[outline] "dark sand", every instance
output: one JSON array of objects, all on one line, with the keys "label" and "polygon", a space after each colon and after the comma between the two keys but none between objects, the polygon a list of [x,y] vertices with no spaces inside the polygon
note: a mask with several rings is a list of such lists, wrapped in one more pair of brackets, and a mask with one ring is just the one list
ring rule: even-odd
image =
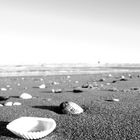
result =
[{"label": "dark sand", "polygon": [[[56,121],[57,125],[56,129],[50,134],[41,140],[140,140],[140,82],[139,73],[131,73],[133,77],[129,77],[127,73],[112,73],[113,77],[109,77],[107,73],[105,74],[79,75],[73,75],[69,78],[67,78],[67,75],[51,76],[30,76],[22,78],[23,77],[0,77],[0,88],[10,85],[12,89],[11,90],[8,86],[7,91],[0,91],[0,96],[5,96],[10,97],[7,101],[18,101],[23,104],[20,106],[12,106],[10,107],[6,106],[0,107],[0,140],[20,140],[22,139],[13,134],[6,129],[6,125],[13,120],[19,117],[24,116],[45,117],[52,118]],[[84,113],[78,115],[74,115],[62,114],[59,110],[59,104],[64,101],[71,101],[76,103],[84,109]],[[75,87],[81,86],[87,83],[93,84],[93,88],[83,88],[83,92],[76,93],[72,92]],[[19,99],[18,97],[22,92],[26,92],[37,98],[27,100]],[[38,86],[44,83],[38,79],[43,78],[45,83],[47,87],[44,89],[39,89]],[[62,89],[62,93],[52,93],[51,89],[58,89],[58,88]],[[127,78],[127,81],[120,81],[120,76],[123,75]],[[113,97],[119,99],[119,102],[112,101]],[[16,86],[19,82],[22,86]],[[55,85],[54,81],[60,83]],[[2,105],[5,101],[0,101]],[[104,77],[104,80],[99,80]]]}]

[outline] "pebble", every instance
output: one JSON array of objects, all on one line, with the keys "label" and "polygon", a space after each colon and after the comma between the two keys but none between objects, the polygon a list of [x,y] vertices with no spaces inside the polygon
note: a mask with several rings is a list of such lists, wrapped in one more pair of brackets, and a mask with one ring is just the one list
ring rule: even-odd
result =
[{"label": "pebble", "polygon": [[83,92],[83,89],[80,87],[76,87],[78,88],[74,88],[73,91],[75,93]]},{"label": "pebble", "polygon": [[80,114],[84,112],[84,111],[80,106],[73,102],[64,101],[66,102],[62,102],[60,105],[60,111],[61,109],[62,113],[67,114]]}]

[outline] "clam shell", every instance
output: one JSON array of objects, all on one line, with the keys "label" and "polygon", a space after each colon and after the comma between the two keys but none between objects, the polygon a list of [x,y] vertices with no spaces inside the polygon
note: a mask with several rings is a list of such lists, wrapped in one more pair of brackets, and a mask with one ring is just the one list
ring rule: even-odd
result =
[{"label": "clam shell", "polygon": [[44,137],[51,133],[56,127],[56,123],[52,118],[48,118],[32,117],[21,117],[17,119],[9,123],[9,124],[5,127],[13,133],[16,134],[16,135],[26,139],[39,139]]},{"label": "clam shell", "polygon": [[72,102],[69,102],[65,101],[67,102],[63,102],[60,104],[60,108],[62,112],[62,113],[67,114],[78,114],[83,113],[84,110],[78,105],[76,103]]}]

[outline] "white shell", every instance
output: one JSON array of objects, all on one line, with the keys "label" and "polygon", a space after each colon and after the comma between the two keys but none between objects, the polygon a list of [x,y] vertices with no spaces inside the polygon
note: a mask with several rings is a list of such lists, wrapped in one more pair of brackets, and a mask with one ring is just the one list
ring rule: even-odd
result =
[{"label": "white shell", "polygon": [[33,96],[27,93],[22,93],[20,96],[21,99],[31,99],[32,97]]},{"label": "white shell", "polygon": [[13,105],[17,105],[17,106],[22,104],[19,102],[14,102]]},{"label": "white shell", "polygon": [[47,85],[43,84],[38,87],[42,89],[45,88],[47,87],[45,86]]},{"label": "white shell", "polygon": [[114,97],[113,101],[117,101],[118,103],[119,99],[115,99]]},{"label": "white shell", "polygon": [[7,91],[7,89],[5,88],[1,88],[1,91]]},{"label": "white shell", "polygon": [[56,127],[56,122],[52,118],[48,118],[32,117],[21,117],[9,123],[6,127],[6,128],[15,134],[23,138],[28,139],[39,139],[44,137],[51,133]]},{"label": "white shell", "polygon": [[0,104],[0,108],[1,107],[4,105]]},{"label": "white shell", "polygon": [[72,102],[63,102],[60,104],[60,108],[62,112],[62,113],[69,114],[78,114],[83,113],[84,110],[78,105],[76,103]]},{"label": "white shell", "polygon": [[7,102],[3,105],[8,106],[12,106],[13,104],[14,103],[10,101],[8,102]]}]

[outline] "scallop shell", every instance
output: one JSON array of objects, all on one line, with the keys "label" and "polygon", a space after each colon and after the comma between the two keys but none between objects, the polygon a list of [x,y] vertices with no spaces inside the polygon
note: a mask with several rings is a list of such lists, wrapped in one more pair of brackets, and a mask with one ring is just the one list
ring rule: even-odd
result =
[{"label": "scallop shell", "polygon": [[56,123],[52,118],[48,118],[32,117],[21,117],[17,119],[9,123],[9,124],[5,127],[13,133],[16,134],[16,135],[26,139],[39,139],[44,137],[51,133],[56,127]]},{"label": "scallop shell", "polygon": [[60,108],[62,112],[62,113],[67,114],[78,114],[83,113],[83,110],[80,106],[73,102],[69,102],[65,101],[67,102],[63,102],[60,104]]}]

